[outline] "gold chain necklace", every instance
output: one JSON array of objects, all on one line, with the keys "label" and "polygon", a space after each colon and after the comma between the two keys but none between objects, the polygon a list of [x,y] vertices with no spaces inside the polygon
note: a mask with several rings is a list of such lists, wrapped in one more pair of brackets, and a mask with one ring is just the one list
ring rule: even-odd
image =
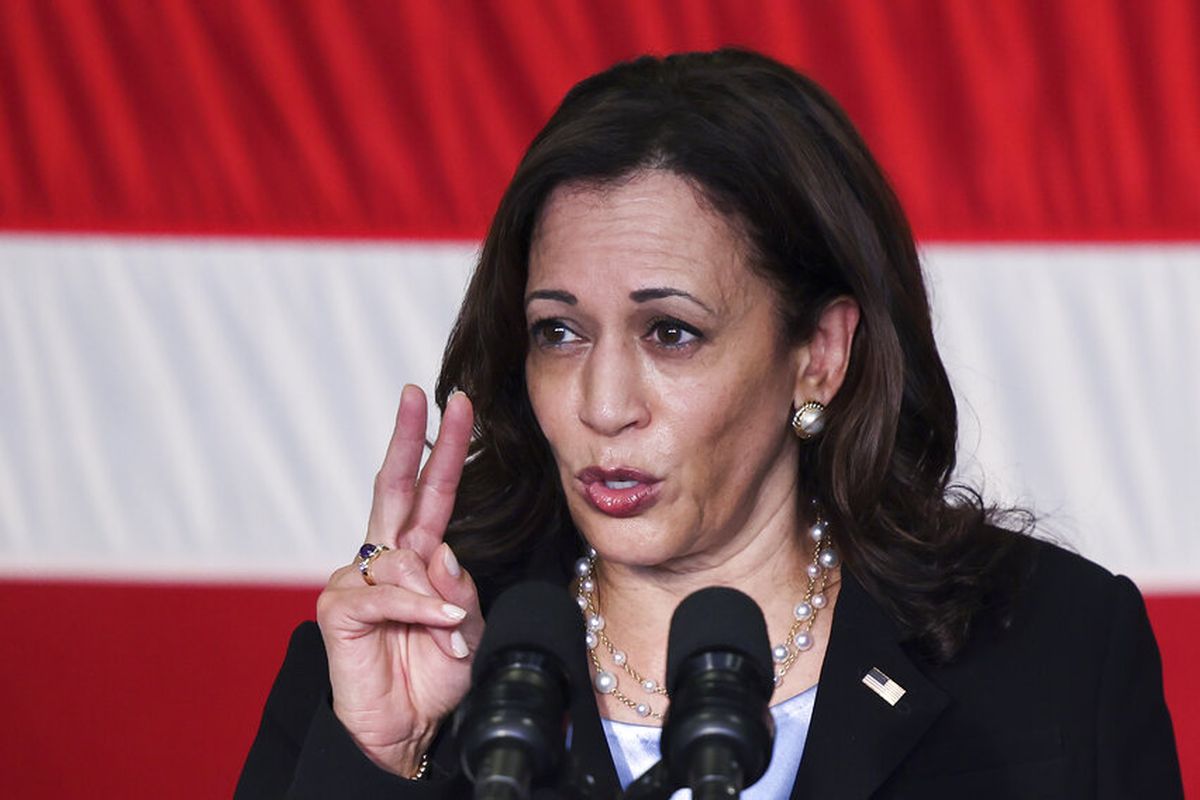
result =
[{"label": "gold chain necklace", "polygon": [[[585,641],[594,670],[593,687],[598,694],[610,696],[634,711],[640,717],[663,718],[661,711],[655,709],[648,700],[656,696],[668,697],[664,684],[646,676],[629,663],[628,655],[611,641],[605,630],[605,621],[600,609],[596,579],[597,551],[589,545],[585,555],[575,562],[575,581],[576,599],[585,616]],[[815,642],[812,631],[819,613],[829,603],[825,593],[832,572],[838,567],[839,559],[829,540],[827,523],[819,516],[808,532],[814,543],[812,560],[806,567],[807,586],[803,596],[793,609],[793,621],[784,642],[774,645],[770,653],[775,664],[774,683],[779,687],[787,673],[803,653],[811,649]],[[648,697],[646,701],[637,702],[621,689],[618,675],[602,665],[599,652],[602,646],[615,666],[621,669]]]}]

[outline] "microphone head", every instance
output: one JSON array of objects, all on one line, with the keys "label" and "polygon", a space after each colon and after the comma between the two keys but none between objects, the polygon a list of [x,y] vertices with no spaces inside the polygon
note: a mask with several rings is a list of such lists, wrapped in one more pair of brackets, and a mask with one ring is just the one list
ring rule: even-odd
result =
[{"label": "microphone head", "polygon": [[735,652],[747,658],[753,667],[759,688],[768,699],[774,688],[769,639],[765,620],[761,610],[753,600],[740,591],[726,587],[711,587],[695,592],[683,600],[673,614],[668,642],[667,691],[674,695],[683,665],[693,656],[706,652],[719,651]]},{"label": "microphone head", "polygon": [[497,598],[488,615],[483,637],[472,665],[472,690],[455,714],[454,735],[459,739],[461,764],[465,775],[475,784],[474,798],[508,798],[529,797],[530,788],[543,785],[555,775],[562,760],[571,700],[589,685],[584,652],[583,622],[578,605],[563,588],[539,581],[514,585]]},{"label": "microphone head", "polygon": [[584,622],[578,605],[562,587],[539,581],[529,581],[517,584],[506,590],[494,601],[487,618],[485,630],[472,666],[472,682],[479,683],[491,667],[491,663],[499,654],[516,649],[537,651],[553,656],[565,669],[572,692],[591,685],[584,656]]}]

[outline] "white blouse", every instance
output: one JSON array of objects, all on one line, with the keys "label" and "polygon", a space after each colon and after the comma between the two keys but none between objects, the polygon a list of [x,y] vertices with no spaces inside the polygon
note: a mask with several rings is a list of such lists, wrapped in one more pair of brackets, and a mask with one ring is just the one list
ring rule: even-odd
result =
[{"label": "white blouse", "polygon": [[[761,779],[740,795],[745,800],[786,800],[790,795],[805,745],[817,689],[815,685],[807,690],[770,708],[776,728],[773,754],[767,770]],[[629,784],[660,760],[659,742],[661,733],[661,727],[601,719],[622,789],[627,788]],[[682,789],[673,794],[670,800],[691,800],[691,789]]]}]

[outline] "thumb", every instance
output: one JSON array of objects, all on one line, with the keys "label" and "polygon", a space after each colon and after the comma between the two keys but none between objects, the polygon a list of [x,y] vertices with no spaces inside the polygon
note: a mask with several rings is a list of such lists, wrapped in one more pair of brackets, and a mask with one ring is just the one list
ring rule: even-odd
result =
[{"label": "thumb", "polygon": [[444,600],[467,610],[469,614],[458,627],[472,653],[476,649],[482,636],[484,624],[475,583],[468,572],[462,568],[450,546],[443,542],[434,552],[429,564],[428,577],[433,587]]}]

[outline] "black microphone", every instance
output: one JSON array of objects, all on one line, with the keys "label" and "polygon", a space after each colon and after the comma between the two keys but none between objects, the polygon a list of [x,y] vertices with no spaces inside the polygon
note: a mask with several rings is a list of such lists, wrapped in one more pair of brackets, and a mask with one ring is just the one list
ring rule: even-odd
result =
[{"label": "black microphone", "polygon": [[766,622],[756,602],[733,588],[711,587],[691,594],[678,606],[672,618],[668,644],[667,686],[670,697],[659,748],[672,786],[692,788],[694,800],[730,800],[763,776],[771,757],[775,726],[768,706],[774,687]]},{"label": "black microphone", "polygon": [[461,763],[465,773],[475,784],[474,800],[529,800],[531,788],[553,781],[563,760],[568,707],[573,693],[589,685],[584,655],[583,624],[579,608],[563,588],[540,582],[526,582],[506,590],[493,604],[472,668],[472,688],[455,721],[455,731],[461,747]]}]

